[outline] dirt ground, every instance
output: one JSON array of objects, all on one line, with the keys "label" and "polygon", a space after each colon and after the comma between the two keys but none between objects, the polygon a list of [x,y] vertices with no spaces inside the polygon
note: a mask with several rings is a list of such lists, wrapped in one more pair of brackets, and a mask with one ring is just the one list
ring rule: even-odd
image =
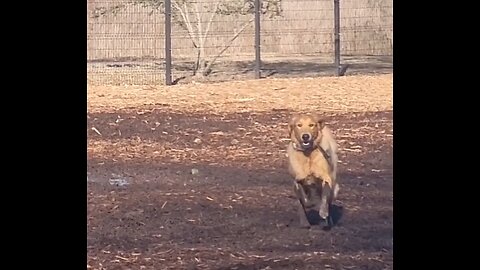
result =
[{"label": "dirt ground", "polygon": [[[118,59],[109,61],[110,60],[91,61],[87,63],[87,79],[90,85],[113,85],[134,84],[138,85],[151,84],[157,84],[165,82],[165,59]],[[255,78],[255,69],[254,56],[246,57],[239,56],[234,59],[230,57],[223,57],[215,63],[209,76],[202,78],[193,77],[193,68],[195,64],[191,59],[174,59],[172,63],[172,80],[174,84],[188,84],[194,82],[223,82],[235,80],[246,80]],[[276,56],[262,57],[261,72],[261,78],[298,78],[328,76],[335,76],[337,68],[334,64],[333,56],[308,56],[282,57]],[[367,56],[363,55],[349,56],[343,55],[341,59],[342,66],[346,67],[345,74],[349,76],[355,75],[390,74],[393,69],[393,56]]]},{"label": "dirt ground", "polygon": [[[87,176],[88,202],[87,269],[393,269],[393,171],[392,164],[393,136],[392,73],[382,75],[233,81],[221,83],[176,85],[171,87],[157,86],[88,86],[88,169]],[[285,151],[288,141],[286,124],[291,113],[315,110],[322,114],[333,131],[340,146],[339,181],[341,188],[336,205],[340,215],[337,225],[330,230],[323,230],[318,225],[308,229],[298,228],[297,201],[293,196],[292,180],[287,172]]]}]

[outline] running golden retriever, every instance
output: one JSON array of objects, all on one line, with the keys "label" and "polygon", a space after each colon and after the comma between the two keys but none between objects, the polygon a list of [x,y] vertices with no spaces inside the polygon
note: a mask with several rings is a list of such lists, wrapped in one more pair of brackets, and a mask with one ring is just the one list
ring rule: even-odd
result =
[{"label": "running golden retriever", "polygon": [[[310,207],[318,208],[319,216],[327,221],[328,226],[333,225],[329,211],[331,204],[336,197],[339,189],[336,179],[337,174],[338,148],[336,141],[331,131],[325,124],[318,114],[298,114],[291,117],[288,127],[291,140],[287,149],[289,173],[294,177],[294,190],[301,204],[299,210],[300,223],[302,227],[309,227],[310,225],[306,216],[306,209]],[[315,201],[315,197],[320,199]]]}]

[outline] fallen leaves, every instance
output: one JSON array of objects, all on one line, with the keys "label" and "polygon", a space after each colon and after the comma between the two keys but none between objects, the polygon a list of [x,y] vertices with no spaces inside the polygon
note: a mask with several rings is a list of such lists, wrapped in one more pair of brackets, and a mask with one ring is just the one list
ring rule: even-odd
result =
[{"label": "fallen leaves", "polygon": [[[146,105],[166,107],[170,110],[214,112],[240,112],[245,110],[248,105],[248,112],[253,109],[257,111],[268,111],[276,109],[301,111],[306,108],[319,111],[346,111],[359,112],[368,111],[391,110],[393,102],[393,77],[390,73],[385,75],[367,76],[329,77],[307,78],[272,79],[241,81],[233,81],[209,84],[196,84],[194,88],[190,85],[160,86],[154,91],[145,91],[135,86],[121,86],[117,87],[89,85],[87,91],[87,107],[89,112],[98,111],[113,111],[126,108],[137,108],[136,113],[140,115],[152,113],[155,108],[150,110],[140,109]],[[304,89],[315,89],[315,95],[311,95],[309,99],[304,99]]]},{"label": "fallen leaves", "polygon": [[99,135],[102,136],[102,135],[97,128],[93,127],[91,129]]}]

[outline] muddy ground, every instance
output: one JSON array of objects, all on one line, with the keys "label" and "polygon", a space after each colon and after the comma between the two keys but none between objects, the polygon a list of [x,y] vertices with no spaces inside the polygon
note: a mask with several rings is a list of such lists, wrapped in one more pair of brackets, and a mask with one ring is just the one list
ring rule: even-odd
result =
[{"label": "muddy ground", "polygon": [[297,201],[293,196],[292,180],[287,173],[285,151],[287,144],[286,124],[290,115],[297,110],[288,109],[265,109],[253,108],[244,112],[179,110],[166,103],[110,109],[90,108],[88,114],[88,171],[87,175],[88,203],[87,269],[393,269],[393,174],[392,170],[393,132],[392,110],[329,112],[322,112],[340,144],[339,180],[341,188],[336,205],[341,215],[335,227],[328,231],[317,225],[309,229],[298,228]]}]

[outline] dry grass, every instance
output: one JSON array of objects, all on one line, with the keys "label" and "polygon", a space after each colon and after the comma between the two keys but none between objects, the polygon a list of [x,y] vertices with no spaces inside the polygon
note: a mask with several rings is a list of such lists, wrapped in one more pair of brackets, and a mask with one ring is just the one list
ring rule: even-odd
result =
[{"label": "dry grass", "polygon": [[392,97],[393,77],[391,73],[385,75],[307,78],[285,79],[268,79],[224,82],[222,83],[202,84],[197,83],[171,86],[88,86],[88,112],[110,112],[122,109],[142,110],[143,105],[168,104],[170,109],[186,112],[201,112],[218,113],[252,111],[268,111],[274,109],[286,109],[300,111],[307,107],[312,108],[325,112],[379,111],[392,109]]},{"label": "dry grass", "polygon": [[[348,112],[392,111],[392,74],[387,75],[307,78],[295,79],[272,79],[237,81],[208,84],[190,84],[171,86],[88,86],[87,109],[90,114],[101,113],[113,113],[133,116],[136,122],[144,122],[147,128],[154,130],[159,126],[155,122],[160,120],[163,129],[174,124],[167,119],[149,118],[155,108],[170,110],[186,116],[192,113],[202,113],[208,118],[217,118],[223,115],[245,112],[268,112],[272,110],[307,111],[314,110],[332,115]],[[108,125],[90,127],[88,145],[88,158],[99,158],[116,162],[134,160],[149,157],[153,160],[164,159],[172,163],[191,162],[197,159],[210,164],[247,162],[260,152],[265,156],[266,162],[281,161],[284,157],[284,152],[252,145],[248,139],[253,135],[240,135],[241,125],[229,131],[205,133],[201,130],[184,127],[173,132],[177,136],[188,139],[190,145],[195,138],[202,138],[201,147],[180,145],[176,142],[166,140],[156,141],[135,136],[127,138],[119,132],[121,126],[112,119]],[[349,149],[353,134],[355,138],[376,136],[376,140],[391,140],[391,132],[383,121],[376,124],[381,125],[378,129],[367,122],[355,131],[339,126],[335,131],[341,148]],[[254,125],[248,130],[263,138],[259,141],[269,141],[284,145],[286,122],[272,122],[272,126]],[[227,143],[234,139],[239,141],[234,147]],[[356,154],[361,154],[363,150],[353,149]],[[219,157],[218,150],[225,154]],[[356,122],[354,114],[352,120]],[[161,135],[160,131],[154,131]]]}]

